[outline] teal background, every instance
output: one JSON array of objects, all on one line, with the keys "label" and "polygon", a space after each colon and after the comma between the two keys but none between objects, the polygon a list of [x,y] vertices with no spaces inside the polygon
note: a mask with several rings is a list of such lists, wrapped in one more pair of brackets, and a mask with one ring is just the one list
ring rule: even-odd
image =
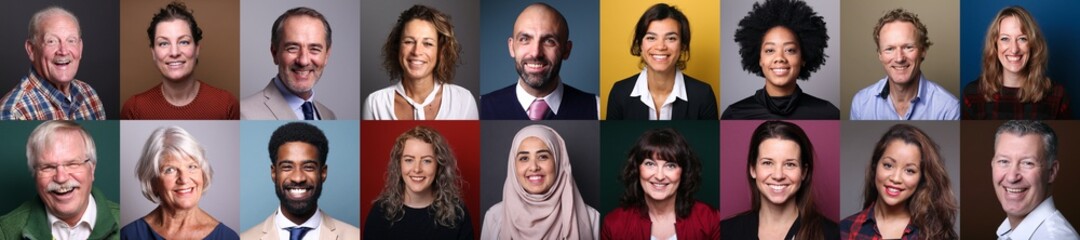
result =
[{"label": "teal background", "polygon": [[[4,137],[0,139],[0,173],[4,180],[3,187],[4,196],[0,198],[0,214],[4,214],[16,208],[24,202],[36,198],[35,182],[27,166],[26,149],[27,139],[30,134],[42,121],[0,121],[0,133],[4,133]],[[119,177],[119,120],[109,120],[107,121],[78,121],[95,141],[98,160],[95,169],[93,187],[103,192],[107,198],[119,204]]]},{"label": "teal background", "polygon": [[719,126],[717,121],[704,121],[601,121],[601,166],[600,170],[601,178],[601,200],[598,210],[604,215],[618,207],[620,198],[623,193],[624,184],[618,179],[630,150],[644,132],[650,129],[670,127],[675,129],[682,134],[702,163],[701,180],[698,190],[695,195],[696,200],[706,203],[715,208],[719,206],[719,152]]}]

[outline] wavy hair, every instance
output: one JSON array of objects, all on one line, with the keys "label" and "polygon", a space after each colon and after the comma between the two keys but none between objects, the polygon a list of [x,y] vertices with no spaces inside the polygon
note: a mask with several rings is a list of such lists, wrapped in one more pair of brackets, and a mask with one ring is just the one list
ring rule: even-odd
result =
[{"label": "wavy hair", "polygon": [[734,40],[739,44],[739,52],[743,69],[764,78],[763,70],[759,64],[760,58],[762,41],[766,32],[775,27],[782,26],[793,32],[797,39],[802,53],[802,59],[805,63],[799,72],[798,79],[806,80],[824,64],[827,56],[823,50],[828,47],[828,34],[824,18],[820,16],[805,2],[798,0],[766,0],[764,4],[754,3],[753,7],[746,17],[739,21],[738,28],[735,33]]},{"label": "wavy hair", "polygon": [[958,234],[954,230],[954,220],[957,215],[958,204],[950,185],[949,177],[944,165],[944,160],[940,155],[939,146],[927,135],[921,130],[911,125],[905,124],[897,124],[890,128],[881,138],[875,146],[870,164],[866,172],[866,179],[863,194],[863,210],[878,201],[880,194],[875,184],[877,167],[888,145],[894,141],[900,141],[917,146],[920,152],[920,166],[921,176],[914,193],[907,201],[905,205],[911,217],[911,221],[920,231],[920,238],[951,239],[959,239]]},{"label": "wavy hair", "polygon": [[933,43],[929,41],[927,28],[918,17],[918,15],[903,9],[904,8],[898,8],[888,12],[883,16],[879,20],[874,28],[873,35],[874,41],[877,47],[877,52],[881,52],[880,39],[880,33],[885,24],[896,22],[907,22],[912,24],[915,28],[916,37],[918,40],[916,43],[918,48],[923,51],[927,50]]},{"label": "wavy hair", "polygon": [[[655,21],[670,19],[676,21],[679,25],[680,54],[680,58],[676,62],[676,67],[681,70],[686,69],[686,64],[690,58],[690,50],[691,30],[689,21],[685,14],[674,6],[663,3],[658,3],[647,9],[639,19],[635,27],[634,36],[630,50],[632,55],[640,57],[642,52],[641,45],[650,25]],[[643,58],[639,63],[639,67],[644,64]]]},{"label": "wavy hair", "polygon": [[424,126],[417,126],[403,133],[397,137],[388,162],[383,189],[374,202],[386,212],[384,218],[393,224],[401,220],[404,216],[404,204],[405,184],[402,178],[401,161],[406,140],[415,139],[423,141],[432,145],[436,159],[437,167],[434,180],[431,186],[434,196],[434,200],[431,206],[435,214],[435,222],[439,225],[450,228],[457,228],[455,221],[464,218],[465,213],[462,207],[461,188],[463,182],[453,152],[446,140],[434,129]]},{"label": "wavy hair", "polygon": [[1018,91],[1018,96],[1021,102],[1040,102],[1050,91],[1052,86],[1050,78],[1045,74],[1048,60],[1048,52],[1046,40],[1036,21],[1028,11],[1019,6],[1010,6],[999,11],[987,31],[984,41],[982,63],[982,72],[979,79],[980,86],[979,90],[987,101],[993,100],[993,96],[999,93],[1003,87],[1003,73],[1004,69],[999,60],[997,54],[999,50],[997,44],[1001,22],[1008,17],[1016,17],[1022,26],[1022,31],[1028,38],[1029,53],[1030,57],[1026,66],[1021,72],[1027,79]]},{"label": "wavy hair", "polygon": [[382,48],[383,66],[391,80],[402,79],[403,75],[403,67],[400,61],[401,38],[406,24],[414,20],[424,21],[432,24],[438,36],[438,54],[433,74],[436,81],[443,83],[452,82],[460,59],[461,47],[456,38],[449,16],[433,8],[423,5],[415,5],[401,13],[391,32]]},{"label": "wavy hair", "polygon": [[[756,165],[761,143],[769,139],[777,139],[793,141],[799,145],[800,154],[799,159],[803,174],[803,178],[799,188],[795,195],[795,200],[802,223],[795,236],[796,239],[821,239],[825,237],[822,228],[825,217],[819,213],[814,199],[813,180],[814,158],[815,154],[813,146],[806,133],[796,124],[784,121],[771,120],[763,122],[753,132],[748,152],[747,165],[748,170],[753,170]],[[751,190],[752,210],[739,214],[757,214],[761,207],[761,193],[747,170],[746,178]]]},{"label": "wavy hair", "polygon": [[[684,137],[673,128],[651,129],[642,135],[631,150],[619,178],[624,184],[624,192],[620,199],[620,206],[628,208],[639,208],[644,210],[646,207],[644,190],[640,183],[640,172],[639,168],[645,159],[661,159],[674,162],[681,168],[680,182],[676,189],[675,208],[677,218],[687,218],[690,214],[695,201],[693,197],[699,188],[701,180],[701,162]],[[644,213],[649,211],[640,211]]]}]

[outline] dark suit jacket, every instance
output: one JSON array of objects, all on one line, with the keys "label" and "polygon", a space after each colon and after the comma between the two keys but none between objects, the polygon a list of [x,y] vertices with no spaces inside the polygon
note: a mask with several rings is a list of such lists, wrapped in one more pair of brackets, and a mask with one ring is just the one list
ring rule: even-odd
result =
[{"label": "dark suit jacket", "polygon": [[[482,95],[481,97],[480,120],[529,120],[528,115],[518,101],[516,94],[516,83],[507,87]],[[597,100],[595,95],[581,91],[563,83],[563,93],[558,115],[549,110],[542,120],[598,120]]]},{"label": "dark suit jacket", "polygon": [[[687,96],[687,102],[677,98],[672,105],[672,120],[718,120],[718,113],[715,93],[710,85],[684,74],[684,80]],[[616,82],[608,95],[607,120],[649,120],[649,114],[653,114],[645,103],[641,102],[641,97],[630,97],[640,73],[628,78]]]}]

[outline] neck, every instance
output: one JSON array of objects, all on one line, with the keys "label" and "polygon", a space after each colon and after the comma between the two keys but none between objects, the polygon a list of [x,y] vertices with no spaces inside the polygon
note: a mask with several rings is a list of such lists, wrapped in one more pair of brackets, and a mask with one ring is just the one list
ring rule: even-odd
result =
[{"label": "neck", "polygon": [[781,226],[790,226],[798,216],[798,209],[793,199],[779,205],[768,202],[763,198],[759,211],[759,222],[769,224],[787,224]]},{"label": "neck", "polygon": [[420,192],[413,192],[406,189],[404,196],[404,205],[414,208],[425,208],[432,204],[434,200],[434,197],[430,189]]},{"label": "neck", "polygon": [[1008,71],[1004,71],[1002,76],[1003,80],[1003,85],[1006,87],[1015,88],[1019,88],[1023,86],[1027,79],[1026,75],[1022,75],[1019,73],[1013,73]]},{"label": "neck", "polygon": [[905,84],[897,83],[894,81],[888,81],[887,83],[889,87],[889,94],[893,99],[894,101],[903,102],[908,102],[912,99],[917,96],[919,85],[920,79],[912,79]]},{"label": "neck", "polygon": [[875,206],[875,218],[877,218],[879,222],[884,221],[894,221],[898,220],[907,221],[911,217],[910,213],[907,208],[906,203],[902,203],[895,206],[890,206],[883,201],[879,198]]},{"label": "neck", "polygon": [[535,97],[540,98],[545,97],[555,91],[557,87],[561,82],[561,77],[557,77],[548,81],[547,81],[545,86],[541,86],[540,88],[533,88],[524,81],[523,79],[519,78],[518,82],[523,88],[526,92]]},{"label": "neck", "polygon": [[645,201],[650,216],[656,217],[661,216],[674,216],[675,212],[675,208],[676,198],[674,197],[662,200],[656,200],[646,196]]},{"label": "neck", "polygon": [[318,209],[317,204],[316,206],[312,206],[311,211],[304,213],[293,213],[283,209],[286,207],[280,207],[284,210],[280,212],[290,221],[297,225],[301,225],[313,216]]},{"label": "neck", "polygon": [[649,91],[654,93],[669,94],[673,89],[676,75],[674,70],[669,71],[665,72],[659,72],[648,69],[646,71],[648,81],[647,82]]},{"label": "neck", "polygon": [[416,102],[422,103],[429,94],[434,91],[435,83],[434,78],[430,76],[423,78],[418,79],[404,78],[402,79],[402,83],[406,96]]},{"label": "neck", "polygon": [[149,214],[150,219],[157,220],[155,225],[170,230],[167,232],[176,232],[182,229],[190,229],[198,224],[201,218],[205,213],[200,208],[184,209],[176,209],[159,206],[154,211]]},{"label": "neck", "polygon": [[793,95],[796,89],[797,85],[793,83],[786,86],[778,86],[770,84],[766,84],[765,87],[766,93],[771,97],[781,97]]},{"label": "neck", "polygon": [[194,100],[194,99],[198,94],[199,82],[194,80],[192,77],[184,80],[178,81],[169,80],[167,79],[163,81],[161,89],[163,96],[171,105],[182,106],[187,104]]}]

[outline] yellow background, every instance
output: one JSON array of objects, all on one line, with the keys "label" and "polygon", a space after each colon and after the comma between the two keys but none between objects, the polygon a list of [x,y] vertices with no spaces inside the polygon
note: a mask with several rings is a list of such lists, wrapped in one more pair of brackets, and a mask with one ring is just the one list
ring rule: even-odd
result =
[{"label": "yellow background", "polygon": [[[630,49],[633,39],[635,25],[643,13],[650,7],[658,2],[650,1],[600,0],[600,79],[601,117],[606,120],[607,100],[612,87],[615,82],[642,72],[639,66],[640,57],[630,55]],[[684,74],[707,83],[713,88],[717,100],[719,100],[720,53],[720,43],[719,39],[720,25],[720,1],[710,0],[693,0],[691,1],[668,1],[667,4],[673,5],[687,16],[691,27],[690,59],[687,64]]]}]

